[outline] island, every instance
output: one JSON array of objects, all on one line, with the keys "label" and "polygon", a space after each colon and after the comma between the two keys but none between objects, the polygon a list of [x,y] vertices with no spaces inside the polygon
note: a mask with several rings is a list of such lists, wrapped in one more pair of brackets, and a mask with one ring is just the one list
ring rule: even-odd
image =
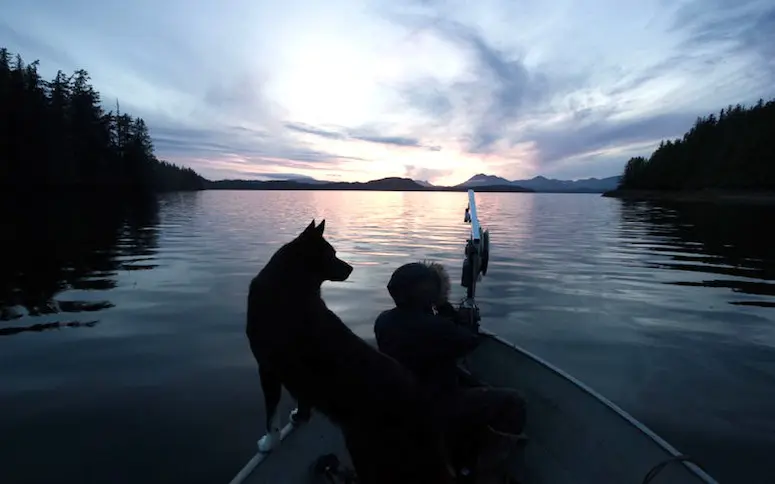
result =
[{"label": "island", "polygon": [[760,100],[750,108],[739,104],[722,109],[719,114],[698,118],[691,129],[681,138],[661,142],[658,148],[648,157],[634,157],[627,162],[617,188],[604,193],[605,197],[628,199],[762,203],[770,204],[775,203],[775,100]]}]

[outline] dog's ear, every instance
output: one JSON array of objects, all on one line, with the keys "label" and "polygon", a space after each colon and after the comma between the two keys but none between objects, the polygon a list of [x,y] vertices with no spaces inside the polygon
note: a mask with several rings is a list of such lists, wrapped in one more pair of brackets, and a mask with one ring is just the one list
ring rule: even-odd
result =
[{"label": "dog's ear", "polygon": [[322,236],[325,229],[325,218],[316,228],[317,233]]},{"label": "dog's ear", "polygon": [[307,234],[312,233],[312,231],[316,228],[314,218],[311,223],[306,227],[302,233],[303,234]]}]

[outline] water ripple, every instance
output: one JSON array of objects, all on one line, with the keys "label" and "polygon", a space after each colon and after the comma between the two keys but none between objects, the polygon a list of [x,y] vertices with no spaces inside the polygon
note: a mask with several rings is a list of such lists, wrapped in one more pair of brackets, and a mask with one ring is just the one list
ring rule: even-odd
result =
[{"label": "water ripple", "polygon": [[[96,482],[165,482],[192,458],[203,482],[228,480],[252,451],[260,419],[255,368],[244,338],[245,298],[249,281],[274,251],[314,219],[326,219],[326,235],[355,269],[349,281],[323,285],[325,301],[359,334],[370,337],[375,316],[392,304],[385,286],[393,270],[401,263],[429,258],[446,264],[454,283],[453,298],[464,295],[459,283],[466,226],[462,221],[467,198],[464,193],[328,192],[217,192],[169,194],[154,204],[97,206],[80,200],[74,208],[58,201],[45,216],[9,212],[16,236],[7,238],[0,298],[0,430],[0,452],[10,464],[0,469],[0,481],[14,482],[21,474],[41,482],[88,475]],[[761,231],[775,217],[771,209],[622,202],[591,195],[487,194],[477,195],[479,213],[493,240],[490,268],[478,291],[485,326],[552,361],[633,413],[683,451],[694,455],[723,482],[772,482],[769,462],[775,443],[775,365],[775,241]],[[214,459],[211,446],[190,449],[180,438],[201,428],[200,441],[219,441],[220,456]],[[48,466],[36,466],[40,435],[60,448]],[[124,466],[127,454],[113,451],[112,428],[142,466]],[[128,411],[141,415],[129,428],[120,426]],[[166,451],[145,447],[151,434]],[[48,248],[28,256],[27,247],[42,243]],[[66,426],[78,424],[77,436]]]}]

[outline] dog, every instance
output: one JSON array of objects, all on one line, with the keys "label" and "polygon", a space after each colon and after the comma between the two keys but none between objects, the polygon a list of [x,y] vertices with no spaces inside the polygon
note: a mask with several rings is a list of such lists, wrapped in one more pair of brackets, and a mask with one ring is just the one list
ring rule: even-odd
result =
[{"label": "dog", "polygon": [[337,257],[335,248],[324,238],[325,220],[316,226],[314,220],[298,236],[278,249],[249,285],[246,333],[257,364],[266,407],[266,433],[259,442],[259,450],[269,452],[279,443],[280,423],[277,410],[283,386],[298,404],[292,415],[292,423],[299,424],[309,419],[313,409],[322,413],[341,430],[360,484],[419,484],[452,483],[452,472],[445,453],[441,426],[434,417],[430,402],[410,372],[395,360],[381,353],[350,330],[335,313],[328,309],[320,294],[323,281],[346,281],[354,267]]}]

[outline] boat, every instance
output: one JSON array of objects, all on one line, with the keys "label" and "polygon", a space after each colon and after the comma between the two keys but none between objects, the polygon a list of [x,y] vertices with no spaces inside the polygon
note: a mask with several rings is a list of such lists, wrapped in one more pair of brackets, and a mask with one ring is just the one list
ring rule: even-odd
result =
[{"label": "boat", "polygon": [[[481,328],[482,340],[478,347],[460,363],[461,370],[470,380],[496,387],[512,388],[521,392],[527,403],[526,444],[515,466],[515,481],[526,484],[608,484],[719,484],[689,456],[684,455],[632,416],[572,376],[530,352]],[[350,464],[341,432],[322,415],[315,413],[310,421],[301,425],[287,424],[281,432],[282,443],[270,453],[258,452],[232,480],[231,484],[309,483],[314,465],[323,456],[335,454],[345,467]],[[478,309],[474,300],[476,282],[486,270],[489,257],[489,236],[479,226],[473,191],[469,190],[469,211],[472,227],[472,235],[467,244],[463,275],[464,285],[467,279],[467,297],[460,307],[469,310],[473,323],[477,323]]]}]

